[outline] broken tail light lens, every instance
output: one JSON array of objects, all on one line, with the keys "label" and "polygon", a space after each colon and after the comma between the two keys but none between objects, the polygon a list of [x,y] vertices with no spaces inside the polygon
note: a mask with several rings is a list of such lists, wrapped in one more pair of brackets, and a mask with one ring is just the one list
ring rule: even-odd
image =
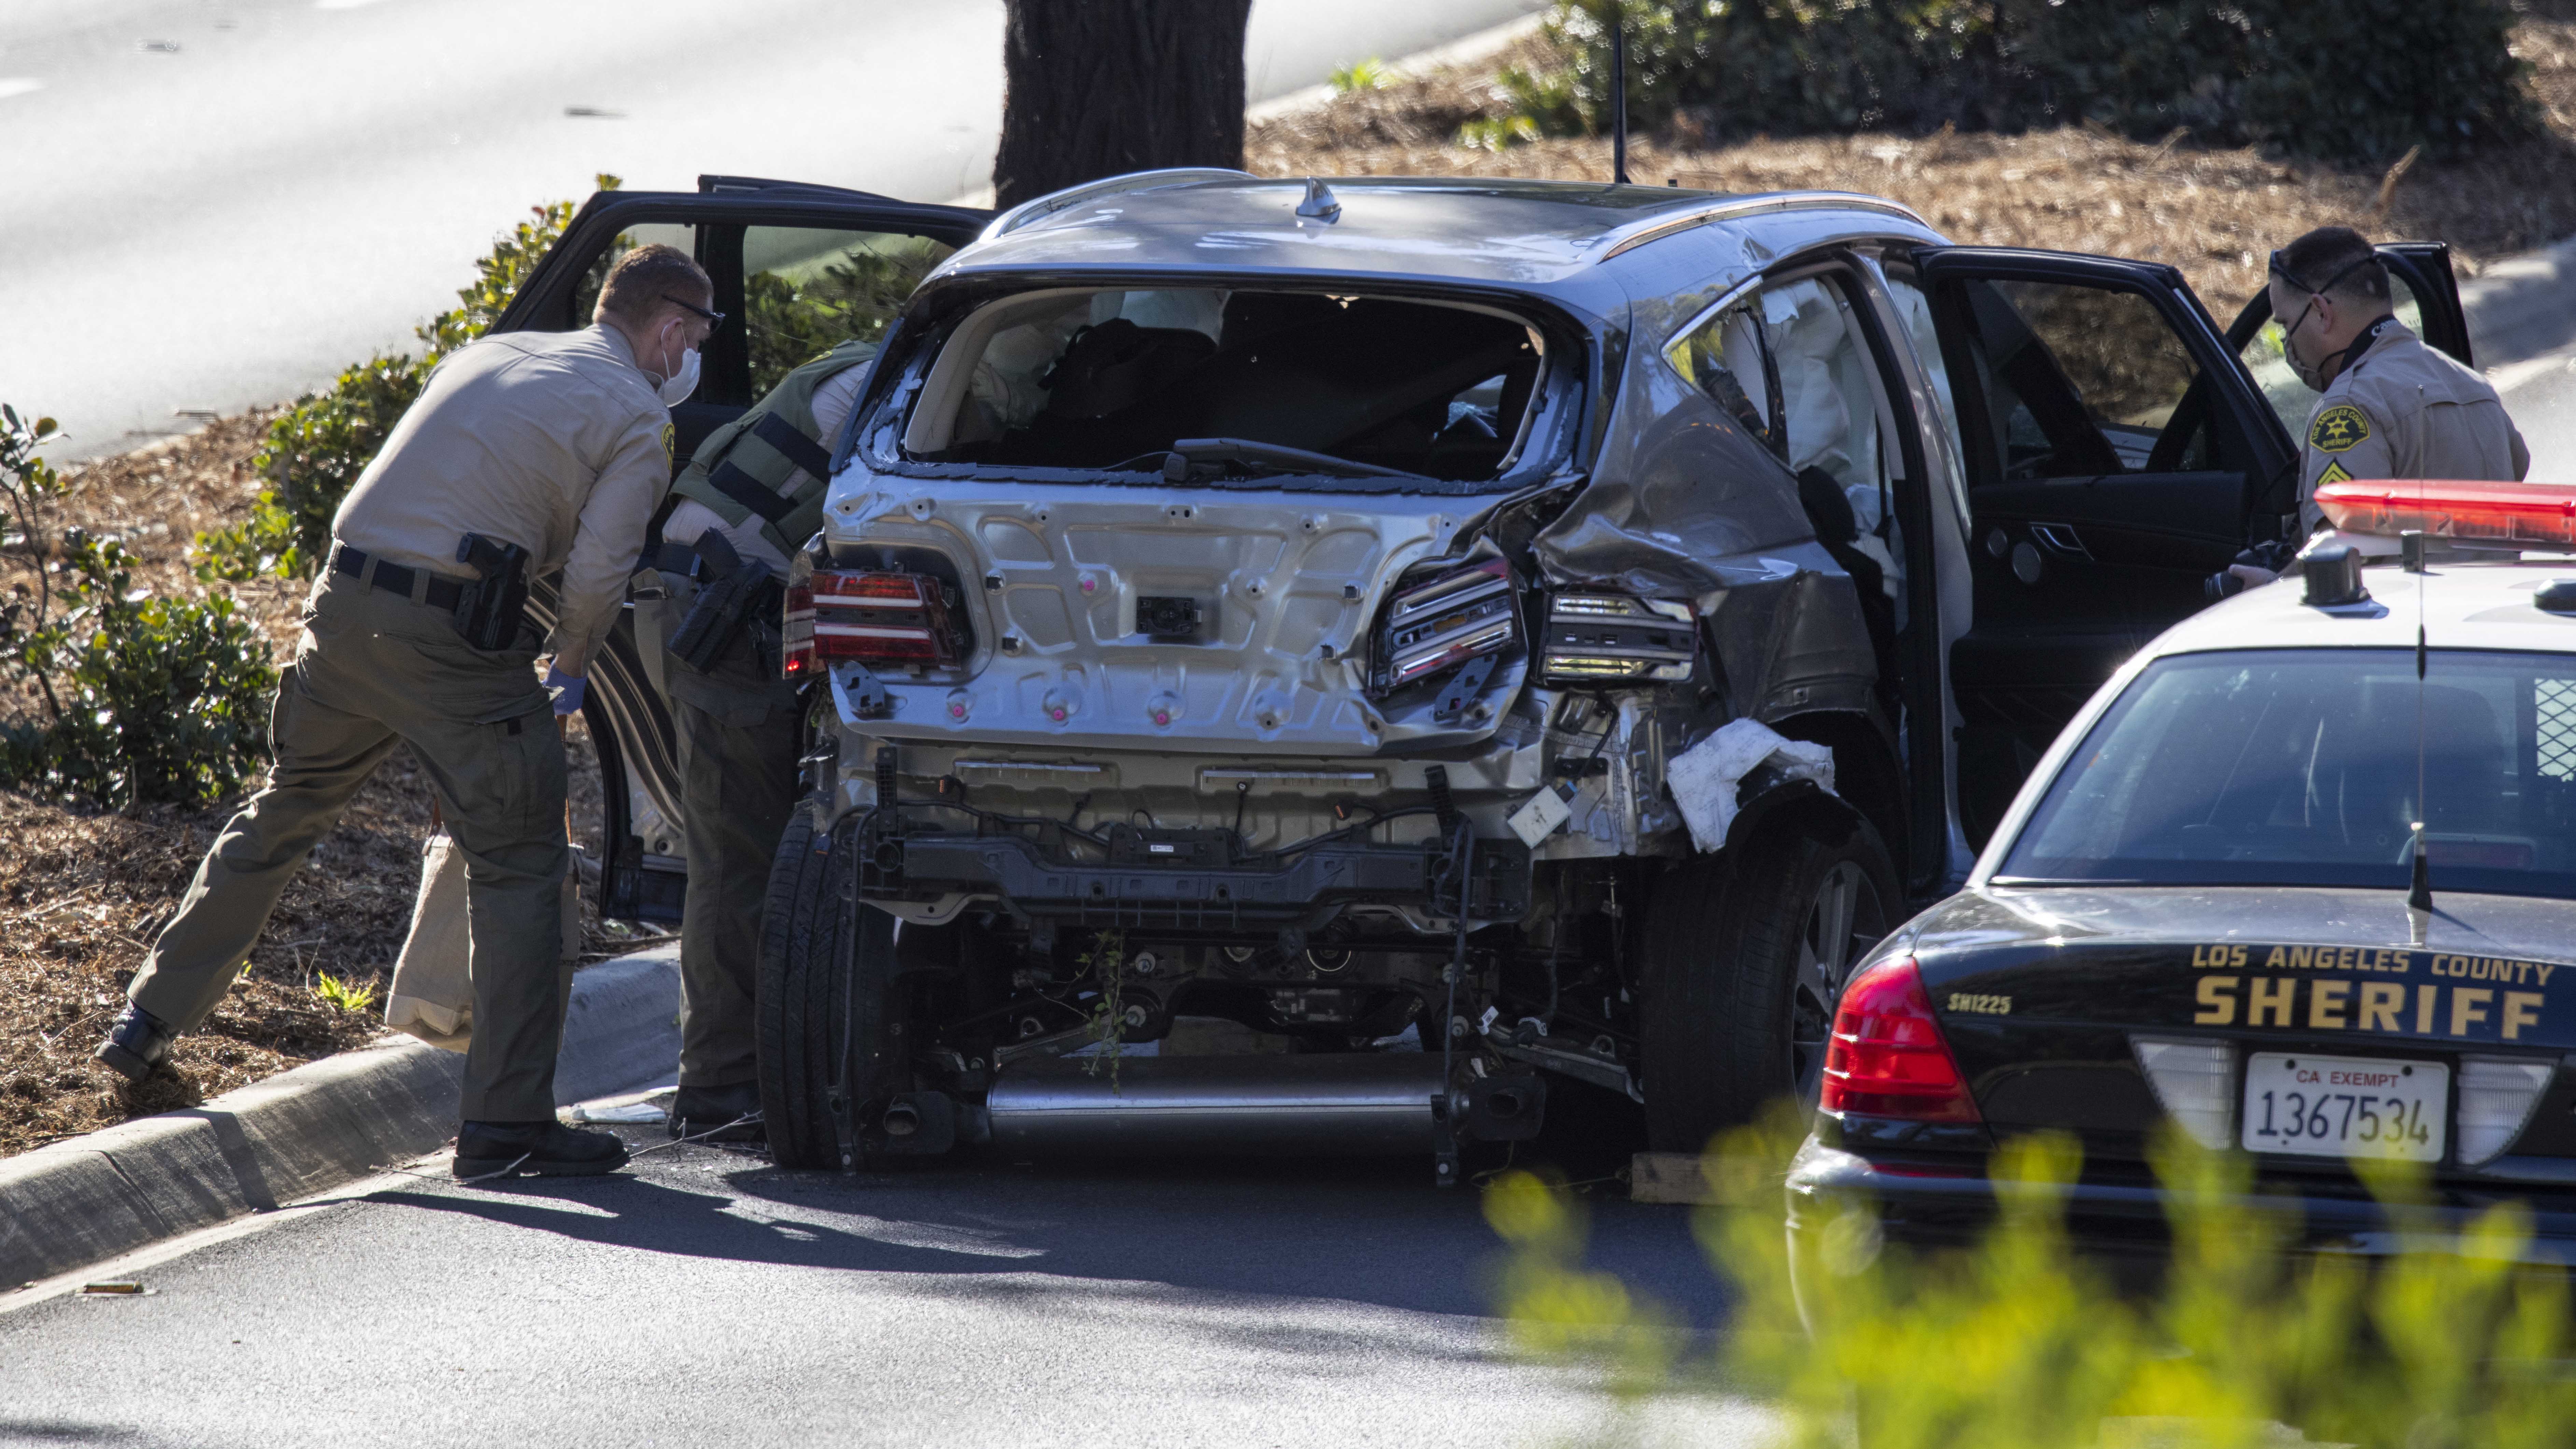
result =
[{"label": "broken tail light lens", "polygon": [[2427,537],[2539,545],[2576,545],[2576,489],[2567,485],[2476,481],[2396,481],[2373,479],[2319,484],[2313,500],[2336,529],[2351,533],[2395,537],[2407,531],[2422,531]]},{"label": "broken tail light lens", "polygon": [[1392,688],[1421,679],[1476,656],[1498,652],[1518,641],[1519,629],[1513,583],[1506,561],[1493,559],[1450,572],[1394,595],[1381,631],[1380,657],[1384,662],[1383,687]]},{"label": "broken tail light lens", "polygon": [[1823,1075],[1820,1106],[1824,1111],[1929,1122],[1976,1123],[1982,1119],[1931,1008],[1915,960],[1901,957],[1866,969],[1848,983],[1839,1001]]},{"label": "broken tail light lens", "polygon": [[1540,663],[1541,678],[1556,684],[1665,683],[1688,680],[1696,654],[1696,625],[1690,605],[1681,602],[1595,592],[1569,592],[1550,595]]},{"label": "broken tail light lens", "polygon": [[818,569],[789,583],[783,620],[782,673],[789,679],[804,679],[831,662],[845,660],[876,666],[955,667],[964,653],[965,640],[952,615],[941,581],[925,575],[896,572],[857,572]]}]

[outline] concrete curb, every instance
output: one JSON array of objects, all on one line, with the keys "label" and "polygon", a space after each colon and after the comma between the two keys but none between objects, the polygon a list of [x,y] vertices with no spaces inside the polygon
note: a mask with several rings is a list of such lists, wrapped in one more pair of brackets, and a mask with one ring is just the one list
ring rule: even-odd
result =
[{"label": "concrete curb", "polygon": [[[297,1068],[186,1110],[140,1119],[0,1161],[0,1286],[42,1279],[163,1239],[330,1190],[386,1164],[428,1153],[455,1135],[464,1058],[405,1038],[390,1039]],[[557,1075],[557,1100],[565,1104],[669,1082],[677,1066],[679,989],[676,946],[666,946],[594,966],[575,977]]]},{"label": "concrete curb", "polygon": [[2481,368],[2490,369],[2527,360],[2576,343],[2576,236],[2544,248],[2487,264],[2476,278],[2462,280],[2459,291],[2471,334],[2474,355]]}]

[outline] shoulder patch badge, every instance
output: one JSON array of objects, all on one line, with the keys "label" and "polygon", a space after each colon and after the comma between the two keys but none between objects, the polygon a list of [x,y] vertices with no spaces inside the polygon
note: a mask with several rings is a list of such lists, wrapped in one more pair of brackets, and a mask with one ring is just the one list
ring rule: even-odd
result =
[{"label": "shoulder patch badge", "polygon": [[2330,461],[2324,470],[2320,473],[2315,481],[2317,487],[2351,480],[2354,476],[2343,468],[2339,461]]},{"label": "shoulder patch badge", "polygon": [[661,435],[661,439],[666,455],[666,460],[675,461],[675,426],[666,422]]},{"label": "shoulder patch badge", "polygon": [[2309,436],[2309,444],[2322,452],[2337,453],[2347,451],[2370,437],[2370,429],[2367,417],[2358,407],[2348,404],[2339,404],[2324,410],[2315,420]]}]

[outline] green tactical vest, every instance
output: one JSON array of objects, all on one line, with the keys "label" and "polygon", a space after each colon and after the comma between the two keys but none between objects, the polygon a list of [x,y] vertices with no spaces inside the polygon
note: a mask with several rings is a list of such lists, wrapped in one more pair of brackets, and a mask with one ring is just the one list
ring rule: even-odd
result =
[{"label": "green tactical vest", "polygon": [[[830,444],[821,439],[812,404],[816,391],[836,374],[871,361],[879,350],[876,343],[850,340],[789,373],[754,407],[709,435],[673,486],[673,494],[703,503],[736,528],[753,515],[761,520],[760,531],[784,556],[792,557],[819,528],[830,466]],[[803,477],[791,489],[790,482],[801,470]]]}]

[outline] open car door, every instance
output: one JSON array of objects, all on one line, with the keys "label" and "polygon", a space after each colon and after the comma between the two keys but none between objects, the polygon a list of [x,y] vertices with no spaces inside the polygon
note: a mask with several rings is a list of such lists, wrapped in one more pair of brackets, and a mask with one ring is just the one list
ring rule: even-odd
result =
[{"label": "open car door", "polygon": [[[991,215],[972,209],[902,202],[864,192],[750,178],[704,176],[696,193],[604,191],[591,196],[517,293],[492,330],[572,330],[586,325],[610,263],[633,246],[658,241],[686,250],[708,271],[724,322],[702,349],[702,381],[691,398],[672,409],[675,472],[710,433],[746,410],[790,370],[844,340],[879,338],[923,275],[980,231]],[[674,735],[662,699],[637,648],[630,616],[621,619],[592,668],[583,716],[600,763],[603,788],[600,912],[603,917],[677,923],[685,880]],[[554,597],[550,579],[532,588],[531,609],[541,626],[551,626]]]},{"label": "open car door", "polygon": [[1962,722],[1958,744],[1959,816],[1970,841],[1981,846],[2032,765],[2085,700],[2140,644],[2206,604],[2203,582],[2255,537],[2271,537],[2278,520],[2259,511],[2266,487],[2293,467],[2292,440],[2177,269],[2161,264],[2041,251],[1954,247],[1915,252],[1954,390],[1969,488],[1974,620],[1951,650],[1950,681]]}]

